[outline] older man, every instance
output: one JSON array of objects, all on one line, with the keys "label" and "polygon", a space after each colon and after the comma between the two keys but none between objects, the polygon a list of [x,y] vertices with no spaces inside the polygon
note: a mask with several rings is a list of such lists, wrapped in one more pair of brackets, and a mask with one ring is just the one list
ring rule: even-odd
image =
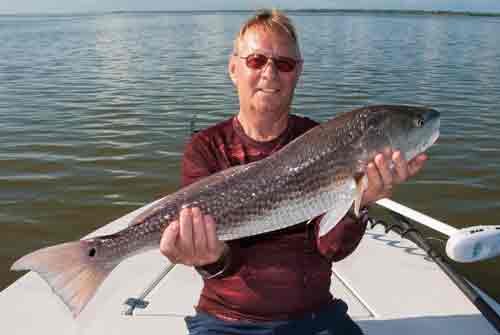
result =
[{"label": "older man", "polygon": [[[362,334],[361,329],[348,317],[346,304],[330,295],[331,263],[343,259],[356,248],[366,228],[366,214],[358,218],[348,215],[326,235],[318,238],[318,224],[302,224],[279,231],[224,243],[218,240],[215,231],[215,223],[212,217],[203,215],[198,208],[185,208],[180,215],[180,219],[169,226],[164,233],[160,249],[172,262],[195,266],[204,279],[204,285],[194,317],[185,318],[191,334]],[[182,181],[185,186],[201,178],[230,167],[259,160],[275,152],[317,124],[310,119],[290,114],[290,108],[294,92],[303,64],[296,32],[290,21],[283,13],[274,10],[260,12],[243,24],[234,44],[234,49],[229,61],[229,74],[238,92],[240,107],[237,116],[195,134],[186,147],[182,167]],[[361,202],[365,206],[379,199],[390,195],[393,186],[416,174],[423,166],[426,156],[422,154],[408,164],[399,152],[379,153],[367,169],[369,185]],[[393,171],[388,167],[391,160],[396,164]]]}]

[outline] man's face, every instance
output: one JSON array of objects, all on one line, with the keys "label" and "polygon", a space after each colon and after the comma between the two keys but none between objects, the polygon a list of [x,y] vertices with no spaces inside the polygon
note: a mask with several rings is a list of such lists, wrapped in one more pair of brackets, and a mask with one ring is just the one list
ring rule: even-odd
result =
[{"label": "man's face", "polygon": [[232,56],[229,66],[229,70],[231,78],[237,89],[240,102],[240,111],[244,112],[255,111],[264,116],[264,113],[273,113],[277,116],[288,113],[292,99],[294,90],[302,68],[301,63],[298,63],[294,70],[290,72],[280,72],[273,61],[268,61],[266,65],[260,69],[255,69],[249,68],[246,64],[246,60],[239,57],[245,57],[251,54],[262,54],[269,57],[286,57],[298,60],[301,58],[298,48],[286,34],[282,33],[267,33],[259,29],[248,30],[240,42],[237,52],[237,56]]}]

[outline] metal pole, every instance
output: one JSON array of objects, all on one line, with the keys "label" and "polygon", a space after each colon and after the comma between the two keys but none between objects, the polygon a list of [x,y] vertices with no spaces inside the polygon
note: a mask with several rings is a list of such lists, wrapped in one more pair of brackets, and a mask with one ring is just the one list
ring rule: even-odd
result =
[{"label": "metal pole", "polygon": [[142,308],[142,309],[146,308],[149,303],[145,299],[149,294],[159,283],[175,266],[175,264],[171,263],[163,270],[161,272],[146,288],[140,295],[139,297],[135,298],[129,298],[123,303],[129,307],[122,314],[129,316],[133,315],[135,308]]}]

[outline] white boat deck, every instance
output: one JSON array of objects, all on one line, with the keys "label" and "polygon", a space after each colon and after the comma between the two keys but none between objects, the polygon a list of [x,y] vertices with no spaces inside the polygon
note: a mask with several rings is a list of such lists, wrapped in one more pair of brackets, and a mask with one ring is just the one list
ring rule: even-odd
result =
[{"label": "white boat deck", "polygon": [[[416,248],[411,242],[403,241],[394,233],[384,234],[382,227],[368,230],[358,249],[346,259],[334,265],[332,291],[335,296],[343,299],[349,304],[349,313],[368,334],[469,334],[480,335],[497,333],[480,313],[433,262],[427,260],[422,250]],[[193,313],[201,285],[201,279],[192,269],[177,265],[144,299],[150,303],[143,309],[136,308],[131,316],[123,314],[129,308],[123,303],[129,298],[138,297],[169,264],[156,250],[132,258],[119,265],[101,287],[95,297],[78,318],[74,320],[68,309],[51,291],[47,284],[37,274],[29,273],[0,293],[0,313],[3,331],[9,334],[118,334],[122,335],[142,333],[187,334],[183,317]],[[133,213],[96,231],[92,235],[108,233],[121,229],[133,215]],[[489,298],[490,304],[500,313],[500,306]]]}]

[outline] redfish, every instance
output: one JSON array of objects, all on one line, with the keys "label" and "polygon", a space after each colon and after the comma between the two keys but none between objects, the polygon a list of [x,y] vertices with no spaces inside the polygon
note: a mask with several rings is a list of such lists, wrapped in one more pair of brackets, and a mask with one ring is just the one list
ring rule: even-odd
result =
[{"label": "redfish", "polygon": [[380,105],[361,108],[340,114],[332,119],[313,128],[271,156],[251,164],[233,167],[205,178],[163,198],[135,218],[130,226],[111,235],[60,244],[35,251],[21,258],[13,264],[11,270],[33,270],[43,277],[55,292],[65,303],[76,318],[111,271],[124,259],[153,248],[158,248],[162,233],[171,221],[178,219],[180,210],[186,206],[200,208],[203,213],[212,215],[215,219],[217,235],[222,240],[232,240],[277,230],[301,223],[326,212],[320,223],[320,235],[325,234],[336,225],[352,206],[358,212],[362,195],[367,186],[366,167],[375,155],[389,147],[395,150],[401,150],[408,161],[432,145],[439,137],[440,114],[433,109],[422,107]]}]

